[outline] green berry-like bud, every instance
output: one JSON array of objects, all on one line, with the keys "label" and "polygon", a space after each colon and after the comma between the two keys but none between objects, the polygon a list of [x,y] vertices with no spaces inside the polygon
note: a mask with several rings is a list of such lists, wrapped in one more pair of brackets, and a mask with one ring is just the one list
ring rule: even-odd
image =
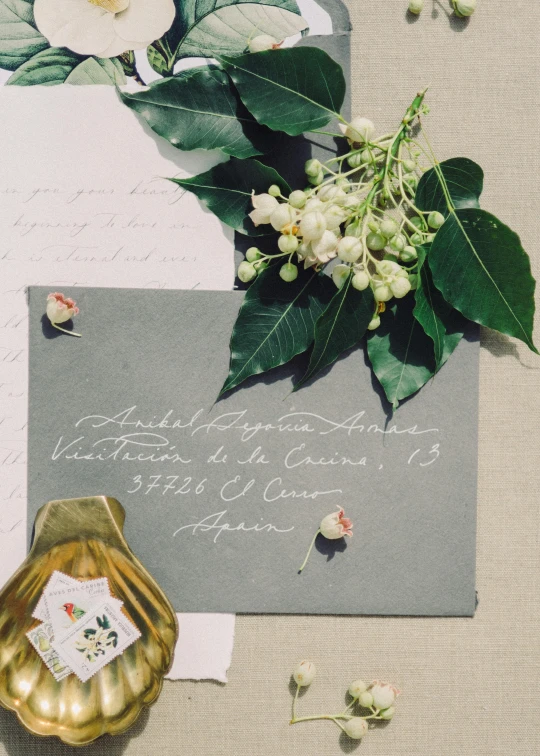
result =
[{"label": "green berry-like bud", "polygon": [[307,199],[305,192],[301,190],[294,190],[289,196],[289,204],[296,209],[302,209],[306,203]]},{"label": "green berry-like bud", "polygon": [[383,236],[388,239],[392,238],[398,233],[399,227],[395,220],[392,218],[386,217],[388,218],[384,218],[380,225],[380,231]]},{"label": "green berry-like bud", "polygon": [[[360,705],[368,708],[373,701],[373,699],[370,693],[366,692],[361,694],[358,699]],[[376,330],[381,324],[380,318],[381,317],[377,316],[372,319],[368,325],[368,330]],[[367,701],[368,699],[371,703],[363,703],[363,701]]]},{"label": "green berry-like bud", "polygon": [[346,227],[345,232],[345,237],[353,236],[360,239],[362,229],[360,220],[355,220]]},{"label": "green berry-like bud", "polygon": [[308,182],[312,185],[317,186],[323,183],[324,179],[324,172],[320,169],[319,173],[314,176],[308,176]]},{"label": "green berry-like bud", "polygon": [[416,246],[421,246],[423,242],[423,238],[422,234],[416,233],[414,233],[410,238],[411,245]]},{"label": "green berry-like bud", "polygon": [[255,268],[257,275],[269,266],[269,262],[266,260],[262,259],[257,261],[256,260],[253,264],[254,269]]},{"label": "green berry-like bud", "polygon": [[410,173],[416,170],[417,165],[416,161],[409,159],[407,159],[403,161],[403,166],[406,172]]},{"label": "green berry-like bud", "polygon": [[279,237],[278,242],[278,246],[281,252],[288,254],[293,254],[297,249],[299,245],[299,241],[296,236],[288,234],[284,234]]},{"label": "green berry-like bud", "polygon": [[270,186],[268,190],[268,194],[273,197],[278,197],[281,195],[281,191],[278,185],[274,184]]},{"label": "green berry-like bud", "polygon": [[410,219],[410,223],[414,226],[419,229],[421,229],[425,228],[425,224],[423,218],[417,215],[416,215],[411,218]]},{"label": "green berry-like bud", "polygon": [[399,256],[400,260],[406,263],[412,262],[416,260],[418,256],[415,247],[408,245],[400,252]]},{"label": "green berry-like bud", "polygon": [[473,14],[476,9],[476,0],[453,0],[454,10],[457,16],[463,17],[467,17]]},{"label": "green berry-like bud", "polygon": [[410,0],[409,5],[409,12],[413,14],[418,15],[422,12],[424,5],[424,4],[423,0]]},{"label": "green berry-like bud", "polygon": [[363,161],[360,153],[354,153],[348,157],[347,160],[348,165],[352,168],[358,168],[366,161]]},{"label": "green berry-like bud", "polygon": [[354,274],[351,282],[353,287],[357,290],[362,291],[368,288],[370,282],[370,278],[368,274],[364,271],[359,271]]},{"label": "green berry-like bud", "polygon": [[443,225],[445,221],[445,216],[441,213],[436,211],[432,211],[429,215],[427,221],[429,226],[434,229],[439,229]]},{"label": "green berry-like bud", "polygon": [[[361,706],[365,708],[370,708],[373,704],[373,697],[368,690],[360,695],[358,701]],[[376,316],[370,323],[368,326],[368,330],[375,330],[380,324],[380,317]],[[374,326],[371,325],[376,322]]]},{"label": "green berry-like bud", "polygon": [[313,177],[317,176],[322,169],[322,165],[320,161],[316,159],[310,159],[305,163],[305,167],[304,169],[307,176]]},{"label": "green berry-like bud", "polygon": [[369,164],[373,160],[373,156],[369,149],[364,149],[361,153],[361,160],[363,164]]},{"label": "green berry-like bud", "polygon": [[249,247],[246,253],[246,260],[251,263],[252,263],[261,258],[262,257],[262,253],[260,251],[257,247]]},{"label": "green berry-like bud", "polygon": [[392,705],[390,707],[386,709],[381,711],[379,715],[383,720],[391,720],[393,717],[395,713],[395,709]]},{"label": "green berry-like bud", "polygon": [[350,183],[348,179],[345,177],[341,177],[336,180],[336,186],[340,188],[345,192],[349,191],[350,187]]},{"label": "green berry-like bud", "polygon": [[406,244],[406,238],[402,234],[398,234],[390,239],[389,245],[392,250],[396,252],[401,252],[405,248]]},{"label": "green berry-like bud", "polygon": [[386,245],[387,241],[385,237],[382,234],[373,232],[367,235],[366,242],[368,248],[374,251],[378,251],[383,249]]},{"label": "green berry-like bud", "polygon": [[282,279],[286,282],[292,282],[297,278],[298,274],[298,270],[297,266],[291,263],[285,263],[280,269],[279,274]]},{"label": "green berry-like bud", "polygon": [[378,233],[380,230],[379,225],[376,221],[372,220],[370,220],[367,225],[370,230],[374,233]]},{"label": "green berry-like bud", "polygon": [[403,181],[406,187],[408,187],[412,191],[416,190],[418,183],[418,179],[415,173],[408,173],[403,177]]},{"label": "green berry-like bud", "polygon": [[435,234],[431,233],[433,234],[428,234],[425,238],[425,243],[431,243],[433,242],[435,238]]},{"label": "green berry-like bud", "polygon": [[255,268],[251,263],[246,261],[242,261],[239,266],[237,274],[239,279],[244,283],[247,283],[254,279],[257,275],[257,272]]}]

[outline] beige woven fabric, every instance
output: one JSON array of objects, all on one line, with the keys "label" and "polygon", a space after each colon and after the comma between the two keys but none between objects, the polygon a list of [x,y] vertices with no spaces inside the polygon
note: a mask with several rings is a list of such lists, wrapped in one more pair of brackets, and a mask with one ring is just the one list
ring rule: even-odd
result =
[{"label": "beige woven fabric", "polygon": [[[369,756],[532,756],[540,755],[539,685],[540,439],[540,360],[514,341],[484,332],[482,336],[480,408],[478,558],[477,581],[480,604],[475,619],[353,618],[329,617],[239,617],[229,685],[206,683],[167,683],[158,703],[129,734],[87,747],[85,754],[220,756],[333,756],[354,751]],[[448,0],[425,0],[426,10],[415,24],[405,18],[406,0],[349,0],[353,24],[354,110],[371,117],[382,131],[395,126],[418,87],[430,84],[428,130],[440,159],[466,154],[484,166],[487,181],[482,204],[517,229],[533,260],[533,272],[540,277],[540,214],[538,209],[540,165],[540,59],[539,55],[540,3],[522,0],[478,0],[479,9],[469,24],[447,17]],[[289,677],[294,663],[306,656],[319,666],[319,678],[300,702],[304,713],[340,710],[348,683],[356,677],[391,679],[404,690],[394,722],[369,734],[361,745],[341,740],[337,728],[326,721],[288,727],[290,706]],[[28,736],[7,712],[0,712],[0,755],[16,756],[73,754],[75,750]]]}]

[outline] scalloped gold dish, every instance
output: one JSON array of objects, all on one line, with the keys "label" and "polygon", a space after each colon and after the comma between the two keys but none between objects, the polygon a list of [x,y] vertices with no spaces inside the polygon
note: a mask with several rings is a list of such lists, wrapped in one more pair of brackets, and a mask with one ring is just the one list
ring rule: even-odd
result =
[{"label": "scalloped gold dish", "polygon": [[[156,700],[161,690],[164,676],[170,668],[178,633],[176,614],[164,593],[131,551],[123,535],[124,509],[116,499],[100,496],[50,502],[40,509],[36,517],[34,542],[27,558],[0,593],[0,705],[15,712],[26,729],[39,736],[56,736],[69,745],[84,745],[107,733],[114,735],[125,731],[134,723],[143,708]],[[84,684],[74,674],[57,683],[27,638],[25,633],[39,623],[31,615],[51,575],[56,569],[78,579],[108,577],[111,593],[125,603],[122,610],[140,630],[141,637]]]}]

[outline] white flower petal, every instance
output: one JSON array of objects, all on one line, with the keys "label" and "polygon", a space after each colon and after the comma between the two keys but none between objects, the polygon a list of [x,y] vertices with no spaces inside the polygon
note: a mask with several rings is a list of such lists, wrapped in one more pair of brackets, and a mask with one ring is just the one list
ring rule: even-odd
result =
[{"label": "white flower petal", "polygon": [[52,46],[66,47],[80,54],[90,55],[107,48],[113,41],[114,37],[113,23],[114,15],[95,5],[86,0],[36,0],[34,6],[34,12],[36,24],[40,32],[45,36]]},{"label": "white flower petal", "polygon": [[116,34],[125,40],[142,39],[147,40],[144,46],[160,38],[172,25],[176,12],[174,0],[131,0],[128,8],[114,17],[114,29]]}]

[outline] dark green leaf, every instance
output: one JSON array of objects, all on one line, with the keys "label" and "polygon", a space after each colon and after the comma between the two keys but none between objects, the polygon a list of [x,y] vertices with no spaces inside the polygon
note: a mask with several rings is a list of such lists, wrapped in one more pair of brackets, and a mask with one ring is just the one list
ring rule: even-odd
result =
[{"label": "dark green leaf", "polygon": [[236,55],[245,51],[250,39],[257,35],[268,34],[280,40],[306,29],[306,22],[299,15],[298,7],[295,0],[211,0],[175,0],[177,11],[175,19],[171,28],[158,43],[158,47],[167,60],[167,68],[171,73],[176,60],[187,57],[214,57],[218,54]]},{"label": "dark green leaf", "polygon": [[388,400],[395,409],[401,400],[417,392],[435,374],[435,364],[433,343],[413,315],[414,299],[410,294],[402,299],[393,300],[393,304],[381,315],[381,324],[378,329],[368,332],[367,352],[374,371],[386,394]]},{"label": "dark green leaf", "polygon": [[341,353],[354,346],[362,339],[373,316],[374,310],[374,298],[371,288],[361,291],[355,290],[351,283],[352,279],[352,273],[345,283],[334,295],[328,306],[317,320],[315,328],[314,343],[307,372],[295,386],[295,391],[315,375],[328,366],[335,362]]},{"label": "dark green leaf", "polygon": [[525,342],[531,350],[537,352],[532,340],[535,282],[531,274],[530,261],[520,242],[518,235],[488,212],[478,209],[460,209],[448,217],[435,236],[428,259],[435,285],[442,293],[444,299],[471,320]]},{"label": "dark green leaf", "polygon": [[250,376],[262,373],[288,362],[295,356],[306,351],[313,341],[315,324],[331,297],[335,286],[328,277],[311,269],[300,271],[297,279],[291,283],[284,282],[279,276],[279,265],[275,265],[262,272],[247,292],[232,333],[230,345],[231,357],[228,376],[221,391],[221,395],[238,385]]},{"label": "dark green leaf", "polygon": [[290,135],[298,135],[324,126],[339,113],[345,96],[346,85],[341,66],[322,50],[314,47],[295,47],[244,55],[233,58],[219,57],[220,61],[232,78],[245,105],[258,121],[275,130],[283,131]]},{"label": "dark green leaf", "polygon": [[105,59],[90,57],[86,58],[64,48],[49,48],[37,54],[21,66],[9,79],[6,83],[10,85],[24,86],[41,85],[56,85],[64,83],[75,85],[88,85],[92,84],[105,85],[122,84],[126,82],[122,66],[118,59]]},{"label": "dark green leaf", "polygon": [[[479,208],[479,200],[483,187],[483,172],[481,166],[466,158],[452,158],[437,165],[446,181],[447,190],[455,208]],[[449,212],[448,205],[441,181],[436,169],[432,168],[421,177],[416,193],[415,204],[419,209],[426,211],[439,211],[446,217]]]},{"label": "dark green leaf", "polygon": [[443,365],[454,350],[463,336],[467,323],[467,319],[444,300],[443,296],[433,283],[431,271],[426,261],[429,249],[422,247],[417,247],[419,280],[415,296],[416,304],[413,314],[425,331],[433,340],[437,370]]},{"label": "dark green leaf", "polygon": [[258,124],[242,104],[235,89],[226,73],[220,69],[204,66],[151,84],[149,89],[133,93],[119,91],[122,101],[142,116],[154,131],[181,150],[204,149],[221,149],[228,154],[240,158],[244,158],[259,154],[270,148],[275,140],[273,132]]},{"label": "dark green leaf", "polygon": [[286,196],[292,191],[288,185],[274,169],[270,168],[255,160],[239,160],[232,157],[228,162],[220,164],[204,173],[188,179],[170,179],[198,196],[200,200],[225,223],[241,233],[257,236],[274,233],[273,228],[267,224],[255,227],[248,215],[252,208],[251,196],[253,192],[257,194],[267,192],[270,185],[277,184]]},{"label": "dark green leaf", "polygon": [[47,39],[36,29],[33,10],[33,0],[0,0],[0,68],[13,71],[35,55],[49,46]]}]

